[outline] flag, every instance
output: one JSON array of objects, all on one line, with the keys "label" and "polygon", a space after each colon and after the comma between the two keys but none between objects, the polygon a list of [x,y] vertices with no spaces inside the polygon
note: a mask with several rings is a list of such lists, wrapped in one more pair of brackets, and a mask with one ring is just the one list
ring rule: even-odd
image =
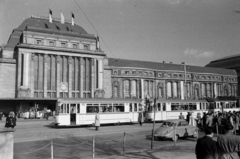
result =
[{"label": "flag", "polygon": [[49,11],[49,22],[52,23],[52,12],[50,8]]},{"label": "flag", "polygon": [[100,48],[99,36],[97,36],[97,50],[101,49]]},{"label": "flag", "polygon": [[72,14],[72,25],[74,25],[74,17],[75,19],[73,12]]},{"label": "flag", "polygon": [[64,24],[65,20],[64,21],[64,16],[61,11],[61,23]]}]

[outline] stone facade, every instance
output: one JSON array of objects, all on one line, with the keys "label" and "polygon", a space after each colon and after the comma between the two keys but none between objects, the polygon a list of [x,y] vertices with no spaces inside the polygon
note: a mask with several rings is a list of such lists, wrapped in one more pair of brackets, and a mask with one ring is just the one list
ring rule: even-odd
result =
[{"label": "stone facade", "polygon": [[[25,20],[18,28],[14,29],[6,46],[0,52],[0,86],[1,90],[0,94],[0,98],[5,98],[1,103],[6,103],[6,99],[11,99],[19,102],[8,103],[11,107],[26,108],[35,106],[36,104],[42,107],[49,107],[54,110],[56,100],[60,98],[117,98],[152,99],[156,97],[159,99],[180,99],[182,100],[191,99],[195,100],[209,98],[215,98],[219,96],[237,96],[237,73],[233,70],[199,67],[180,64],[171,64],[142,61],[107,58],[106,54],[100,49],[98,38],[95,36],[87,33],[84,29],[77,25],[72,25],[68,22],[62,23],[58,20],[53,20],[52,24],[46,18],[34,16]],[[5,109],[9,111],[9,107]]]}]

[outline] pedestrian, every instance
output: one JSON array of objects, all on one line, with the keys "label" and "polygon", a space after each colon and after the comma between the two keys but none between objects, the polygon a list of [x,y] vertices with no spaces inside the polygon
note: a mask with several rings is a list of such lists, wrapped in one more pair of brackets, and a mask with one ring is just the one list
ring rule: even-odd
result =
[{"label": "pedestrian", "polygon": [[140,125],[141,127],[144,121],[144,119],[143,112],[139,112],[138,121]]},{"label": "pedestrian", "polygon": [[8,128],[14,128],[16,125],[16,118],[13,112],[10,112],[6,119],[6,122],[5,127]]},{"label": "pedestrian", "polygon": [[196,120],[193,115],[191,111],[189,118],[189,125],[196,126]]},{"label": "pedestrian", "polygon": [[188,111],[186,118],[186,119],[189,124],[190,121],[190,117],[191,113],[189,112]]},{"label": "pedestrian", "polygon": [[95,123],[96,131],[98,131],[100,126],[100,117],[99,112],[98,110],[95,116]]},{"label": "pedestrian", "polygon": [[198,139],[197,142],[195,149],[196,158],[199,159],[217,159],[218,157],[218,152],[217,145],[216,141],[215,141],[212,139],[213,135],[212,129],[208,128],[206,128],[205,131],[205,136],[201,138]]},{"label": "pedestrian", "polygon": [[217,140],[217,145],[219,149],[219,152],[222,152],[218,155],[220,155],[220,159],[239,159],[238,151],[240,151],[240,146],[239,148],[240,142],[240,138],[232,133],[232,130],[235,128],[230,124],[232,123],[229,123],[225,125],[226,133],[222,135],[219,135],[218,139]]},{"label": "pedestrian", "polygon": [[201,120],[201,113],[197,113],[196,121],[197,123],[198,128],[201,128],[202,127]]},{"label": "pedestrian", "polygon": [[211,112],[208,116],[207,114],[206,125],[206,126],[212,128],[213,124],[213,119],[212,114]]},{"label": "pedestrian", "polygon": [[184,116],[182,115],[182,111],[179,116],[179,119],[184,119]]}]

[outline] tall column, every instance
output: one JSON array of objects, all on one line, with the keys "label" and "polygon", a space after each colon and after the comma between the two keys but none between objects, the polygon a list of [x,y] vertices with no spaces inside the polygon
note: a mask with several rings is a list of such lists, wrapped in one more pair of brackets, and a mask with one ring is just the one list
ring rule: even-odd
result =
[{"label": "tall column", "polygon": [[47,78],[50,78],[48,77],[47,76],[47,69],[48,65],[47,61],[48,55],[45,54],[43,57],[44,59],[44,65],[43,74],[44,78],[43,85],[43,98],[47,98]]},{"label": "tall column", "polygon": [[103,70],[104,72],[103,67],[103,59],[99,59],[98,61],[99,67],[98,66],[99,70],[99,77],[98,75],[99,79],[99,85],[98,83],[99,89],[103,89]]},{"label": "tall column", "polygon": [[81,56],[80,61],[80,98],[83,98],[83,59]]},{"label": "tall column", "polygon": [[30,65],[31,63],[31,68],[28,70],[32,71],[30,73],[31,77],[30,82],[31,80],[30,84],[31,82],[30,87],[31,90],[30,97],[32,97],[33,99],[34,95],[34,65],[35,61],[34,60],[35,54],[32,53],[31,58],[30,57],[31,62]]},{"label": "tall column", "polygon": [[136,83],[136,96],[139,100],[139,83],[140,85],[139,81],[140,82],[137,78]]},{"label": "tall column", "polygon": [[61,72],[60,67],[60,60],[61,60],[60,56],[56,56],[57,65],[56,72],[57,72],[56,79],[56,97],[59,98],[60,96],[60,70]]},{"label": "tall column", "polygon": [[145,98],[144,93],[145,92],[144,89],[144,79],[141,79],[141,96],[143,100]]},{"label": "tall column", "polygon": [[20,51],[18,54],[18,61],[17,66],[18,64],[18,68],[17,72],[18,70],[17,77],[18,77],[17,80],[18,78],[17,85],[17,95],[18,99],[20,96],[19,91],[18,91],[21,85],[21,77],[22,73],[21,69],[22,65],[22,54]]},{"label": "tall column", "polygon": [[68,67],[69,65],[68,70],[69,74],[68,79],[68,97],[71,98],[72,98],[72,81],[73,73],[72,75],[73,64],[72,66],[73,60],[71,56],[68,58]]},{"label": "tall column", "polygon": [[93,59],[91,59],[90,63],[91,61],[91,88],[90,86],[91,90],[91,98],[94,98],[94,92],[96,87],[95,86],[95,60]]}]

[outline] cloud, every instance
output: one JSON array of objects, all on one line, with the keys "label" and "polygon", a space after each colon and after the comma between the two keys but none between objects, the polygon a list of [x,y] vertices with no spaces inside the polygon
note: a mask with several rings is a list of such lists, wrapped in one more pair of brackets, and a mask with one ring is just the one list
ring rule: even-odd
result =
[{"label": "cloud", "polygon": [[213,56],[214,54],[214,52],[210,51],[204,51],[195,49],[191,49],[187,48],[184,52],[184,55],[188,56],[192,56],[196,58],[208,58]]}]

